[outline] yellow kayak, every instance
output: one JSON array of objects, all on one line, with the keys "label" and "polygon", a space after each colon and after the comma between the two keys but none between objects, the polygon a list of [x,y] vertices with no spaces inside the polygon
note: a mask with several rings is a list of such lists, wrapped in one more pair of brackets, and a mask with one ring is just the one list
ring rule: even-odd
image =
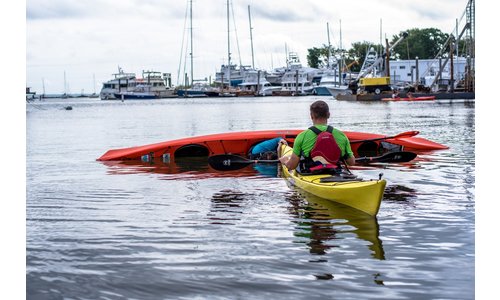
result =
[{"label": "yellow kayak", "polygon": [[[333,177],[329,174],[309,175],[302,175],[295,170],[289,171],[282,163],[283,176],[293,185],[303,190],[321,198],[337,202],[354,208],[376,217],[379,210],[386,183],[385,179],[364,181],[365,180],[352,180],[332,181]],[[280,152],[282,156],[290,155],[293,149],[286,145],[281,145]]]}]

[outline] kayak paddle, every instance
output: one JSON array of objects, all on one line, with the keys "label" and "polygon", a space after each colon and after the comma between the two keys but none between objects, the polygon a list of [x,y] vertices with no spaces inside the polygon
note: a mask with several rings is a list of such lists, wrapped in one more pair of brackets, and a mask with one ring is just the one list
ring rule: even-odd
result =
[{"label": "kayak paddle", "polygon": [[357,140],[350,141],[351,144],[356,143],[360,143],[370,141],[375,141],[391,139],[400,138],[412,137],[419,134],[419,131],[410,131],[406,132],[400,133],[394,136],[389,136],[378,138],[371,139]]},{"label": "kayak paddle", "polygon": [[[216,170],[223,171],[229,171],[241,169],[249,165],[257,163],[279,163],[279,160],[254,160],[248,159],[237,155],[225,154],[220,155],[216,155],[208,157],[208,162],[210,166]],[[416,153],[405,151],[401,151],[399,152],[390,152],[380,156],[370,157],[366,157],[356,158],[356,163],[393,163],[408,162],[414,159],[417,155]]]},{"label": "kayak paddle", "polygon": [[393,163],[408,162],[414,159],[417,155],[417,154],[413,152],[404,151],[400,151],[398,152],[389,152],[385,154],[380,156],[370,157],[363,157],[357,158],[355,159],[356,163],[373,163],[377,162],[384,163]]},{"label": "kayak paddle", "polygon": [[256,163],[278,163],[280,160],[255,160],[247,159],[237,155],[226,154],[222,155],[216,155],[208,157],[208,162],[211,167],[217,170],[224,171],[228,171],[241,169],[248,165]]}]

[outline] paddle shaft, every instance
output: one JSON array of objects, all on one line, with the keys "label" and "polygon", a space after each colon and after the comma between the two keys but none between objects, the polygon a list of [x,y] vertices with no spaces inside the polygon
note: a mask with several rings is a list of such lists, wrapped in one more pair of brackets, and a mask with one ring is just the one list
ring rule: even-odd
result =
[{"label": "paddle shaft", "polygon": [[[249,159],[236,155],[216,155],[209,157],[208,161],[210,166],[217,170],[225,171],[236,170],[240,169],[252,164],[261,163],[267,164],[272,163],[278,163],[280,160],[253,160]],[[364,157],[354,159],[358,163],[366,163],[389,162],[397,163],[400,162],[408,162],[412,160],[416,157],[416,153],[405,151],[399,152],[390,152],[380,156],[370,157]],[[347,171],[350,172],[350,171],[347,165],[344,160],[344,163]]]},{"label": "paddle shaft", "polygon": [[393,163],[402,162],[408,162],[414,159],[417,155],[417,154],[413,152],[404,151],[401,151],[397,152],[389,152],[385,154],[380,156],[370,157],[364,157],[356,158],[356,162],[359,163],[364,163],[385,162],[395,162]]}]

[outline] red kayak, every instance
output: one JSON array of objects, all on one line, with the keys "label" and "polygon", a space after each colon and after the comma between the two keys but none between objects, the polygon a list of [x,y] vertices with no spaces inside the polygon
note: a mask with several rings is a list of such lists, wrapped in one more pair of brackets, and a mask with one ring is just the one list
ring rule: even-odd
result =
[{"label": "red kayak", "polygon": [[[160,160],[167,163],[174,160],[175,157],[203,157],[221,154],[232,154],[246,156],[249,151],[253,146],[262,141],[278,137],[285,139],[292,146],[296,136],[304,129],[291,129],[289,130],[275,130],[235,132],[197,136],[151,144],[126,148],[110,150],[97,159],[98,161],[129,160],[138,160],[147,161]],[[378,154],[388,147],[396,147],[395,151],[425,151],[447,149],[447,146],[422,138],[415,137],[419,131],[404,132],[394,136],[390,136],[368,133],[343,131],[351,142],[351,147],[356,157],[365,156],[374,156]]]},{"label": "red kayak", "polygon": [[435,100],[435,96],[421,96],[421,97],[403,98],[399,97],[393,98],[383,98],[380,100],[385,101],[430,101]]}]

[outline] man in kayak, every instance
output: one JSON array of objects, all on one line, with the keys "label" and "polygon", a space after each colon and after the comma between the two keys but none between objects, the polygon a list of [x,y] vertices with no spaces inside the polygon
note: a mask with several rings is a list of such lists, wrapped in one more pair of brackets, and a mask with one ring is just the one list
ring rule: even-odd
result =
[{"label": "man in kayak", "polygon": [[399,98],[399,93],[395,88],[393,91],[392,98],[395,99]]},{"label": "man in kayak", "polygon": [[[326,102],[320,100],[311,104],[310,109],[310,115],[314,127],[320,132],[325,132],[330,127],[332,130],[332,135],[340,151],[337,157],[338,160],[344,160],[349,165],[355,165],[355,160],[354,155],[351,149],[349,140],[343,132],[328,125],[328,119],[330,116],[329,107]],[[310,167],[313,162],[312,158],[310,157],[311,151],[315,146],[319,135],[313,131],[312,127],[300,133],[295,140],[293,147],[293,151],[291,155],[284,156],[279,158],[280,162],[286,166],[288,170],[296,169],[301,162],[301,169]],[[287,142],[281,139],[280,143],[285,143]],[[332,147],[331,152],[336,151]]]}]

